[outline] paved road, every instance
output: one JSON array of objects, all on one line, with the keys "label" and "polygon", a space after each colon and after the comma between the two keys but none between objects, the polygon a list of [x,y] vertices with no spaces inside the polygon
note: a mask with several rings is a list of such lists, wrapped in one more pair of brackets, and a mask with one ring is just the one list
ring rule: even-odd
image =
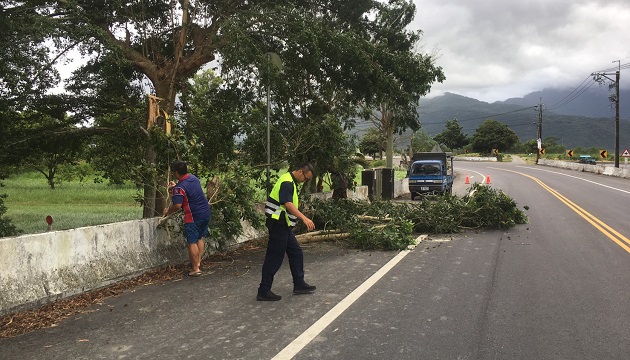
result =
[{"label": "paved road", "polygon": [[306,247],[307,279],[319,287],[314,295],[292,296],[288,269],[285,263],[274,289],[285,296],[279,303],[256,303],[254,295],[259,278],[262,250],[248,253],[223,266],[224,270],[196,279],[186,279],[159,286],[147,286],[106,301],[92,312],[72,317],[58,326],[10,339],[0,339],[0,358],[5,359],[182,359],[437,359],[627,359],[630,352],[630,289],[626,275],[630,265],[630,226],[627,221],[630,186],[628,180],[550,168],[514,164],[457,162],[455,193],[466,192],[465,173],[475,182],[490,176],[490,186],[505,190],[521,207],[527,205],[530,222],[507,231],[470,231],[453,236],[435,236],[422,242],[414,251],[398,253],[344,250],[328,244]]}]

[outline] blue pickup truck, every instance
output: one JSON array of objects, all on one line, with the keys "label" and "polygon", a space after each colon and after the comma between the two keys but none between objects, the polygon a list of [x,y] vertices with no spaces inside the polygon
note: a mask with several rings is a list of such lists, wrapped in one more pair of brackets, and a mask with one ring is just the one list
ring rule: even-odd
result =
[{"label": "blue pickup truck", "polygon": [[412,162],[408,169],[409,187],[412,201],[418,194],[427,193],[451,193],[452,189],[454,176],[452,155],[442,152],[424,152],[413,154]]}]

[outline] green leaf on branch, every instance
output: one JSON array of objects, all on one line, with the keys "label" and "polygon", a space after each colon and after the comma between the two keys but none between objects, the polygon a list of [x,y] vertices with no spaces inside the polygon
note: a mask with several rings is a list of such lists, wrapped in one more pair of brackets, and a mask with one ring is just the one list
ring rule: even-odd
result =
[{"label": "green leaf on branch", "polygon": [[351,235],[347,240],[352,247],[362,249],[372,249],[395,250],[403,249],[412,244],[414,233],[441,234],[456,233],[468,228],[509,229],[519,224],[524,224],[529,221],[523,211],[518,208],[516,202],[503,192],[484,185],[474,184],[469,195],[462,198],[450,195],[426,196],[416,202],[406,203],[387,201],[379,201],[373,202],[349,200],[325,201],[316,199],[308,202],[305,212],[315,223],[318,229],[327,230],[334,229]]}]

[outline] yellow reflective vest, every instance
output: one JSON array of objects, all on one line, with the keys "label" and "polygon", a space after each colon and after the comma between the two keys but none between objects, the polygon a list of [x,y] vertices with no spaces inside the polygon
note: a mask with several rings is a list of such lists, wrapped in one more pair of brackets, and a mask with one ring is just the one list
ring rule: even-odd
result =
[{"label": "yellow reflective vest", "polygon": [[290,171],[282,175],[275,184],[268,197],[265,207],[265,211],[267,215],[276,220],[280,220],[280,216],[284,211],[288,227],[294,227],[297,223],[297,217],[289,213],[284,205],[280,203],[280,188],[282,183],[288,181],[292,183],[293,187],[292,203],[298,208],[299,203],[297,187]]}]

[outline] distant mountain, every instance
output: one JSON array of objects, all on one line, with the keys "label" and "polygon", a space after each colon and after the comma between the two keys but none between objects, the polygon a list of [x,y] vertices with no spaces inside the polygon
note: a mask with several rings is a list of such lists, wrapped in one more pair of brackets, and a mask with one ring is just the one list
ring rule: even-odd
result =
[{"label": "distant mountain", "polygon": [[[548,89],[528,94],[521,98],[511,98],[499,103],[523,106],[533,106],[539,103],[542,97],[542,103],[546,106],[548,110],[560,115],[571,115],[591,117],[615,117],[615,104],[610,102],[609,96],[614,94],[614,89],[609,90],[608,85],[601,86],[594,84],[583,92],[570,90]],[[630,118],[630,90],[622,90],[620,92],[620,118]]]},{"label": "distant mountain", "polygon": [[[522,98],[490,103],[485,102],[455,94],[449,93],[433,98],[421,100],[418,110],[422,127],[429,135],[434,136],[443,130],[447,120],[456,118],[466,134],[472,135],[484,120],[493,119],[506,124],[517,133],[522,142],[537,138],[537,124],[538,113],[534,108],[542,95],[544,104],[552,105],[568,95],[570,91],[562,93],[551,90],[545,90],[540,92],[532,93]],[[605,116],[595,115],[608,111],[605,104],[602,110],[592,110],[606,98],[602,98],[590,90],[572,102],[553,110],[543,108],[542,137],[556,136],[566,148],[585,147],[598,147],[614,152],[614,133],[615,129],[614,112]],[[620,151],[630,147],[630,108],[626,113],[621,109],[620,134]],[[630,94],[621,93],[622,103],[624,96],[630,101]],[[580,108],[591,109],[590,112],[580,113]],[[607,94],[607,90],[602,89],[603,93]],[[402,139],[409,139],[404,134]],[[406,146],[403,141],[400,146]]]}]

